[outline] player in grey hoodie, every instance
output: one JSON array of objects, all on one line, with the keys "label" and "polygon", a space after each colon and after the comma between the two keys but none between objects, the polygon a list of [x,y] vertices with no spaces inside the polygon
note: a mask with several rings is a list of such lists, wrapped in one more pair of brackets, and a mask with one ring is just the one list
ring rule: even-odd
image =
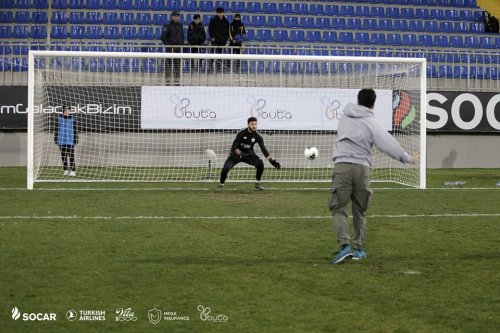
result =
[{"label": "player in grey hoodie", "polygon": [[[373,145],[386,154],[403,163],[415,164],[418,158],[416,152],[411,155],[404,151],[398,142],[375,120],[373,111],[376,98],[374,89],[361,89],[358,94],[358,104],[348,104],[344,109],[343,115],[340,120],[334,147],[333,160],[335,165],[330,196],[329,205],[333,218],[333,224],[340,250],[332,261],[335,265],[351,258],[357,260],[366,258],[365,246],[366,224],[365,214],[369,206],[372,193],[370,186],[370,168],[372,164],[372,149]],[[353,229],[353,243],[354,251],[351,253],[348,225],[348,206],[352,201]]]}]

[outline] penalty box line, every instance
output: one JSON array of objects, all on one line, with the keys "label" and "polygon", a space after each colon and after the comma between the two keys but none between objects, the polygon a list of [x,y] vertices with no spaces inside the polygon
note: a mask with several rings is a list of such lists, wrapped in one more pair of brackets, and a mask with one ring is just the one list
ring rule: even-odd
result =
[{"label": "penalty box line", "polygon": [[[331,219],[331,216],[92,216],[70,215],[49,215],[45,216],[33,215],[16,215],[12,216],[0,216],[0,220],[190,220],[188,219],[197,220],[312,220]],[[500,213],[461,213],[457,214],[418,214],[414,215],[408,214],[376,214],[367,216],[367,218],[432,218],[443,218],[454,217],[458,218],[481,217],[500,217]]]}]

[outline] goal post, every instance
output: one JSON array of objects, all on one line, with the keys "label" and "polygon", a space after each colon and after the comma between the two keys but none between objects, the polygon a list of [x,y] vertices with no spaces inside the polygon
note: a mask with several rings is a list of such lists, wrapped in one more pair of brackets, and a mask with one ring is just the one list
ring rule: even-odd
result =
[{"label": "goal post", "polygon": [[[355,103],[358,90],[372,87],[377,93],[375,116],[408,152],[417,151],[421,157],[418,165],[404,165],[375,150],[372,177],[374,181],[394,182],[417,188],[426,188],[426,134],[425,123],[426,101],[426,61],[419,58],[356,57],[317,55],[144,53],[128,52],[43,51],[30,51],[28,75],[28,148],[27,187],[31,190],[36,182],[185,182],[218,181],[220,171],[236,133],[246,126],[247,117],[254,116],[258,119],[258,128],[271,155],[282,164],[282,170],[274,170],[267,161],[263,181],[284,182],[326,182],[331,180],[333,142],[343,107],[350,102]],[[69,106],[77,140],[73,142],[75,173],[69,176],[63,167],[63,157],[69,169],[71,164],[60,131],[63,104]],[[248,181],[255,179],[255,169],[241,162],[232,171],[228,181]],[[314,160],[304,157],[306,147],[317,147],[319,154]],[[256,153],[262,155],[256,144]]]}]

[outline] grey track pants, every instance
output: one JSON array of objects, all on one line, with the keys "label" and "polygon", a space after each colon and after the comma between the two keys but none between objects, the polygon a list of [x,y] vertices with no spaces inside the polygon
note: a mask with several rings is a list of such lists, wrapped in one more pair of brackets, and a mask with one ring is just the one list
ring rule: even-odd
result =
[{"label": "grey track pants", "polygon": [[348,212],[349,204],[352,203],[353,227],[353,247],[359,249],[364,249],[366,240],[366,219],[365,214],[370,204],[372,193],[370,186],[370,168],[364,165],[345,163],[337,163],[335,166],[332,181],[332,186],[329,199],[329,207],[332,212],[333,222],[333,226],[339,247],[350,243],[350,239],[348,224]]}]

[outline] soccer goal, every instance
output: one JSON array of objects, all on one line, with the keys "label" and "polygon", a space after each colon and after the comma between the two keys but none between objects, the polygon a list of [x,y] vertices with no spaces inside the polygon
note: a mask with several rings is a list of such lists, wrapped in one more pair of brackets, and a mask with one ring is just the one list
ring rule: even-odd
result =
[{"label": "soccer goal", "polygon": [[[331,180],[333,142],[343,107],[350,102],[356,103],[357,92],[362,88],[374,88],[377,94],[375,113],[377,119],[401,144],[407,152],[418,151],[421,163],[412,166],[404,165],[375,151],[372,175],[375,181],[394,182],[418,188],[425,188],[426,163],[425,98],[426,86],[425,59],[399,58],[245,54],[241,55],[104,52],[29,51],[28,152],[27,187],[31,189],[38,182],[215,182],[237,132],[246,126],[248,117],[253,116],[258,119],[258,128],[271,155],[282,164],[282,170],[274,170],[267,161],[263,181],[282,182],[327,182]],[[63,105],[70,106],[77,141],[71,141],[76,172],[69,175],[63,168],[61,152],[65,149],[58,129]],[[246,181],[255,179],[254,167],[241,163],[232,170],[229,181]],[[303,154],[308,147],[315,147],[318,153],[311,160]]]}]

